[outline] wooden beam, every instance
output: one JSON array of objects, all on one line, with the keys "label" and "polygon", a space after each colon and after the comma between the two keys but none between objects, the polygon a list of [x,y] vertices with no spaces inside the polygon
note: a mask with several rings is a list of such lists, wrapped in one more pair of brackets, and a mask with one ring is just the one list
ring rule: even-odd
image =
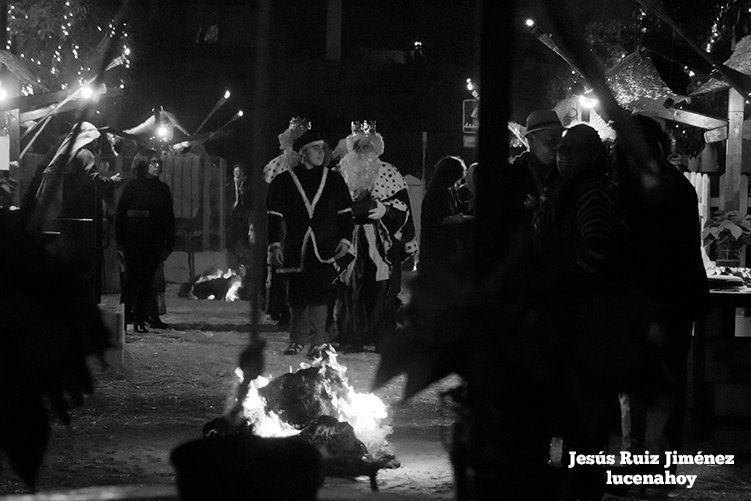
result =
[{"label": "wooden beam", "polygon": [[[714,129],[707,130],[704,134],[704,139],[706,143],[711,143],[723,141],[727,139],[727,125]],[[751,139],[751,119],[743,121],[743,131],[742,135],[744,139]]]},{"label": "wooden beam", "polygon": [[727,121],[722,119],[717,118],[686,110],[671,108],[666,108],[661,105],[655,104],[642,107],[631,111],[639,112],[674,121],[680,123],[704,129],[715,129],[720,127],[727,126]]},{"label": "wooden beam", "polygon": [[[20,114],[20,119],[21,123],[40,119],[44,117],[49,113],[54,110],[53,115],[81,108],[91,101],[84,99],[72,99],[55,110],[56,104],[50,105],[45,107],[24,112]],[[120,97],[124,92],[117,86],[116,88],[108,89],[101,99],[108,98]]]},{"label": "wooden beam", "polygon": [[19,109],[23,111],[39,108],[61,101],[78,90],[78,88],[71,88],[63,90],[39,94],[34,94],[26,96],[19,95],[8,99],[0,103],[0,111]]},{"label": "wooden beam", "polygon": [[729,91],[728,112],[728,136],[726,144],[725,177],[724,191],[721,195],[722,204],[721,209],[726,212],[740,210],[741,163],[742,157],[742,135],[745,100],[744,96],[732,87]]}]

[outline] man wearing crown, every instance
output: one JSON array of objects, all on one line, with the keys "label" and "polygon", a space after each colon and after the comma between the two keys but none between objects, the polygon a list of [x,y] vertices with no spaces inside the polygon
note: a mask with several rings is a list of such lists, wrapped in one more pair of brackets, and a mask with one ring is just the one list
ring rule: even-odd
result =
[{"label": "man wearing crown", "polygon": [[[268,219],[269,261],[278,271],[288,277],[288,302],[291,312],[290,334],[292,339],[284,354],[298,354],[310,338],[309,358],[318,357],[327,346],[326,321],[335,273],[335,261],[345,255],[349,249],[353,226],[351,214],[351,201],[347,187],[340,174],[332,171],[325,164],[327,151],[323,136],[310,129],[293,142],[293,149],[300,155],[300,163],[277,175],[270,184],[266,201]],[[287,227],[283,235],[282,223]]]},{"label": "man wearing crown", "polygon": [[339,169],[349,189],[352,200],[352,214],[355,222],[351,252],[357,257],[341,275],[336,311],[337,327],[344,352],[362,351],[366,345],[374,345],[378,349],[383,335],[396,327],[396,315],[399,304],[398,295],[401,285],[401,263],[403,254],[417,251],[406,183],[398,170],[391,164],[380,160],[384,147],[383,137],[375,131],[375,122],[352,122],[352,133],[345,139],[346,151],[339,164]]},{"label": "man wearing crown", "polygon": [[[270,184],[276,176],[300,162],[300,158],[298,154],[293,148],[294,141],[311,128],[310,122],[304,118],[296,116],[291,118],[287,129],[278,135],[279,145],[281,153],[265,165],[263,171],[263,176],[266,183]],[[266,313],[273,319],[277,321],[278,326],[285,327],[289,324],[290,316],[287,300],[286,285],[276,270],[272,268],[271,263],[267,261],[266,278]],[[290,335],[290,342],[293,341]]]}]

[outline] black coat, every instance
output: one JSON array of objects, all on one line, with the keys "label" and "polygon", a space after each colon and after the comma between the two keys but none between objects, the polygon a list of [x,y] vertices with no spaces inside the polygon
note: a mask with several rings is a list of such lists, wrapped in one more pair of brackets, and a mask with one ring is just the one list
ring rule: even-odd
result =
[{"label": "black coat", "polygon": [[129,182],[123,190],[118,205],[116,219],[116,237],[118,245],[126,250],[163,252],[170,253],[174,248],[175,228],[172,197],[169,187],[157,178],[138,178]]},{"label": "black coat", "polygon": [[304,254],[312,251],[316,261],[323,263],[331,260],[340,241],[344,240],[350,242],[354,228],[351,213],[351,199],[348,188],[340,174],[323,167],[316,167],[309,170],[299,164],[291,171],[285,171],[274,178],[269,187],[267,198],[267,213],[269,217],[269,244],[279,243],[282,239],[282,219],[286,225],[286,235],[284,239],[284,267],[289,269],[302,268]]}]

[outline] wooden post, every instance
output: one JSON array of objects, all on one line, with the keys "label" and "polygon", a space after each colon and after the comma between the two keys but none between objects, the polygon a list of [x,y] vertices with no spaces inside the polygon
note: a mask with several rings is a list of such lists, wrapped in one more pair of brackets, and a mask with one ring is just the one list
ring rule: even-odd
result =
[{"label": "wooden post", "polygon": [[218,212],[219,220],[219,249],[222,253],[227,250],[226,231],[226,204],[225,190],[226,176],[226,160],[223,158],[217,158],[218,166],[218,184],[217,188],[218,192],[219,208]]},{"label": "wooden post", "polygon": [[200,167],[203,179],[202,186],[201,205],[203,209],[202,228],[202,239],[201,250],[204,251],[210,250],[211,215],[211,180],[212,168],[210,156],[203,154],[200,160]]},{"label": "wooden post", "polygon": [[[728,136],[726,144],[726,158],[723,188],[721,192],[721,210],[726,211],[741,210],[740,201],[742,146],[742,141],[744,110],[745,99],[737,90],[731,88],[729,92],[728,109]],[[745,215],[744,211],[741,216]]]}]

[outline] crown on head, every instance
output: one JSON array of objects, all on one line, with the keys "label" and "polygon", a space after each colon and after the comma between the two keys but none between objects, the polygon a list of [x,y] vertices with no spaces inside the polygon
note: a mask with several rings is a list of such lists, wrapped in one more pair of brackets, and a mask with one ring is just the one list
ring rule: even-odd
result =
[{"label": "crown on head", "polygon": [[312,125],[309,120],[303,117],[295,116],[290,119],[288,130],[289,129],[298,132],[301,134],[311,129]]},{"label": "crown on head", "polygon": [[376,120],[366,121],[351,121],[351,132],[354,134],[376,134]]}]

